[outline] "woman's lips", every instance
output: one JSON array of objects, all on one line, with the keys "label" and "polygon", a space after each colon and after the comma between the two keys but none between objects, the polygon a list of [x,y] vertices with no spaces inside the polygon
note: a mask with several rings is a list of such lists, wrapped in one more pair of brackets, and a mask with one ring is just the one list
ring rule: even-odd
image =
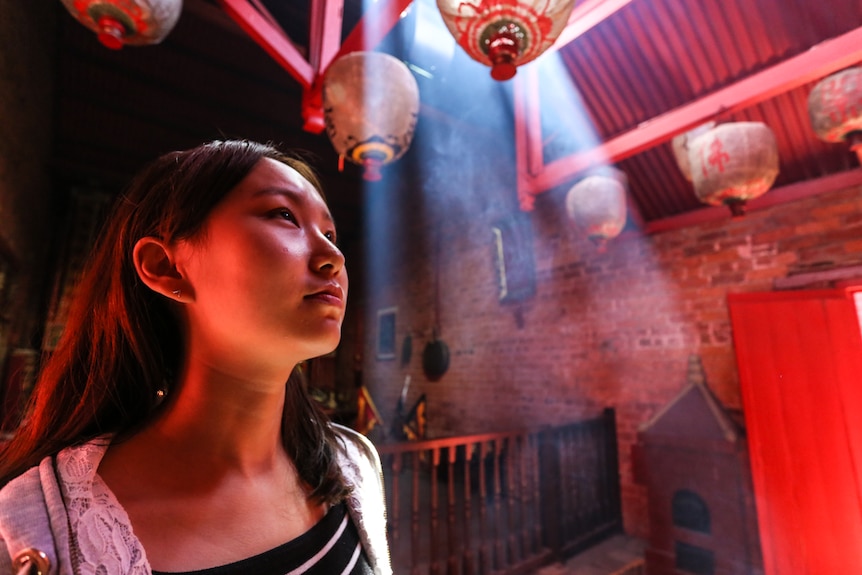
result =
[{"label": "woman's lips", "polygon": [[332,286],[305,296],[305,299],[317,301],[338,307],[344,307],[344,303],[343,292],[341,288],[337,286]]}]

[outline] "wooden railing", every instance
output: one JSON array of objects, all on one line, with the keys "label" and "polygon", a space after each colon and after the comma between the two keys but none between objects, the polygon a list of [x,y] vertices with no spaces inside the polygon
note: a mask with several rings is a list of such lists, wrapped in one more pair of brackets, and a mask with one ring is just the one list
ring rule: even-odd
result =
[{"label": "wooden railing", "polygon": [[540,566],[563,559],[621,529],[620,501],[614,411],[609,409],[598,418],[561,426],[526,431],[467,436],[378,446],[384,466],[390,543],[394,570],[398,575],[472,575],[529,573]]}]

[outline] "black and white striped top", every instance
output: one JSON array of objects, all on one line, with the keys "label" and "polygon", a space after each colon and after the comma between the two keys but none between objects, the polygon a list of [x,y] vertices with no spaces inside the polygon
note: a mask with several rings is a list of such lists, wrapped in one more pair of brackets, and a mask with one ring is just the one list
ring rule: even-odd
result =
[{"label": "black and white striped top", "polygon": [[358,533],[347,512],[345,503],[341,503],[332,507],[324,518],[301,536],[280,546],[255,556],[233,563],[203,570],[181,573],[166,573],[153,571],[153,575],[372,575],[372,571],[361,545]]}]

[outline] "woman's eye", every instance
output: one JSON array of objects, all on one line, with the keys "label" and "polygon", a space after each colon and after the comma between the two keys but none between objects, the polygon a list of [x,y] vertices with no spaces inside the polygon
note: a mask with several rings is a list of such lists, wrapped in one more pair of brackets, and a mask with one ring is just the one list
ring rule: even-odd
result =
[{"label": "woman's eye", "polygon": [[275,213],[277,216],[291,222],[296,223],[296,219],[290,210],[285,209],[281,208],[275,211]]},{"label": "woman's eye", "polygon": [[333,244],[337,244],[336,237],[336,233],[333,231],[327,231],[329,232],[325,232],[324,236]]}]

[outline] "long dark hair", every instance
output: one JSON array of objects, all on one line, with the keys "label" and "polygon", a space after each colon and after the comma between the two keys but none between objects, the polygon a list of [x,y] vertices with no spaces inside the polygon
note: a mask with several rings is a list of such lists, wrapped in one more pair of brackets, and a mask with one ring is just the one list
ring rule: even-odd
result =
[{"label": "long dark hair", "polygon": [[[248,141],[214,141],[186,151],[167,153],[143,169],[117,201],[105,225],[77,291],[62,339],[41,372],[22,425],[0,452],[0,486],[67,446],[81,444],[106,433],[125,438],[144,426],[157,412],[159,394],[181,368],[183,344],[178,320],[165,299],[140,282],[132,260],[133,247],[139,238],[153,235],[167,242],[196,237],[211,210],[265,157],[283,162],[308,180],[323,195],[320,182],[308,164],[269,145]],[[345,484],[335,462],[336,436],[298,378],[289,378],[283,420],[283,442],[301,477],[312,489],[310,497],[321,502],[336,502],[346,494]]]}]

